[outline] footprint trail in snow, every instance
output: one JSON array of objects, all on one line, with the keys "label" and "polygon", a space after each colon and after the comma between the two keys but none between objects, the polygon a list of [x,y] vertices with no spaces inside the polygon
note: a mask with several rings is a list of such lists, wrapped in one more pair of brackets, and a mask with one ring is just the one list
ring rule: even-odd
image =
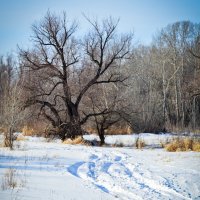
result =
[{"label": "footprint trail in snow", "polygon": [[134,163],[132,159],[133,157],[127,154],[119,152],[107,152],[102,153],[96,150],[95,153],[90,155],[88,162],[82,162],[76,163],[68,168],[69,172],[78,177],[88,181],[96,185],[97,187],[105,192],[109,193],[118,198],[126,200],[131,199],[160,199],[164,200],[171,199],[181,200],[186,199],[191,199],[191,194],[180,187],[176,182],[176,178],[177,174],[175,175],[172,173],[163,172],[164,176],[157,175],[156,170],[153,172],[141,163]]}]

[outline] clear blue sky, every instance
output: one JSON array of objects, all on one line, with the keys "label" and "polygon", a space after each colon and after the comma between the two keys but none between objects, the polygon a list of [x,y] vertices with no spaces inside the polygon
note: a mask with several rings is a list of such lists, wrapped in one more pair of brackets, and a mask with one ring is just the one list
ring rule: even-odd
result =
[{"label": "clear blue sky", "polygon": [[44,16],[48,9],[53,12],[60,13],[64,10],[70,19],[78,19],[81,30],[87,29],[87,23],[81,14],[84,13],[90,17],[96,17],[100,18],[111,16],[116,18],[120,18],[119,31],[122,32],[127,32],[134,31],[135,36],[135,40],[142,42],[140,43],[149,44],[151,41],[152,35],[160,29],[170,23],[183,20],[188,20],[199,23],[200,21],[200,0],[95,0],[22,0],[0,0],[0,55],[5,55],[10,52],[15,52],[17,44],[23,47],[27,47],[30,46],[31,25],[36,21],[40,20]]}]

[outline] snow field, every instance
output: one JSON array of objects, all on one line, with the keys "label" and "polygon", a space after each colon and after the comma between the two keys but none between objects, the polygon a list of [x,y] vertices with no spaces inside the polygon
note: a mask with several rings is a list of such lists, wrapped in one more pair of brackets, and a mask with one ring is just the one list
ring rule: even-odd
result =
[{"label": "snow field", "polygon": [[[98,187],[104,191],[112,194],[120,199],[184,199],[191,199],[200,198],[199,193],[199,189],[197,189],[199,175],[200,175],[198,171],[188,171],[185,169],[176,168],[177,167],[172,165],[163,166],[163,164],[173,162],[175,165],[176,159],[178,160],[182,158],[179,154],[177,158],[167,157],[168,161],[164,156],[160,156],[160,163],[158,163],[156,151],[152,151],[146,150],[138,152],[134,149],[132,153],[126,149],[122,154],[121,149],[116,150],[114,152],[108,150],[102,153],[98,151],[91,155],[88,162],[77,163],[69,167],[67,170],[76,176],[93,183]],[[141,155],[141,162],[138,162],[138,156]],[[160,154],[166,153],[160,150]],[[131,153],[138,154],[136,157]],[[154,159],[156,155],[157,159],[155,161]],[[191,185],[186,185],[190,182]],[[191,181],[187,180],[188,177]]]},{"label": "snow field", "polygon": [[[15,144],[17,148],[14,152],[4,148],[0,148],[0,199],[4,200],[17,199],[23,200],[36,199],[60,200],[64,199],[75,200],[85,200],[118,199],[122,200],[157,199],[163,200],[175,199],[179,200],[188,199],[200,199],[200,173],[199,169],[200,163],[200,153],[196,152],[181,152],[171,153],[159,148],[139,150],[132,148],[89,147],[78,145],[65,145],[56,140],[56,143],[46,143],[43,139],[30,138],[25,141],[19,141]],[[8,188],[3,190],[1,186],[4,180],[6,171],[11,169],[16,170],[16,179],[18,183],[14,189]],[[110,138],[110,143],[123,140],[126,143],[128,137],[118,136]]]}]

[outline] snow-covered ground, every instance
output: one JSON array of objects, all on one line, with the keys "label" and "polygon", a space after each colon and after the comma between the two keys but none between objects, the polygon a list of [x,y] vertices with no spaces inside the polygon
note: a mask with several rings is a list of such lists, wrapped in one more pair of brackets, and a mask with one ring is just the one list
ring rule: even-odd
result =
[{"label": "snow-covered ground", "polygon": [[[150,147],[161,147],[163,143],[164,144],[165,144],[174,138],[177,135],[167,134],[159,134],[145,133],[141,133],[139,134],[121,135],[106,135],[105,138],[105,143],[109,145],[132,147],[135,147],[136,141],[139,140],[145,144],[145,146]],[[89,141],[95,140],[99,141],[99,139],[98,135],[84,135],[84,138],[87,140],[91,140]]]},{"label": "snow-covered ground", "polygon": [[[131,147],[118,148],[104,147],[95,147],[76,145],[70,145],[62,144],[58,141],[53,143],[48,143],[42,138],[34,138],[30,137],[25,141],[20,141],[16,143],[16,151],[11,151],[5,148],[0,148],[0,199],[3,200],[11,199],[16,200],[30,200],[34,199],[51,200],[97,200],[124,199],[128,200],[141,199],[172,199],[176,200],[189,199],[200,199],[200,153],[194,152],[181,152],[171,153],[159,148],[151,148],[140,150]],[[115,139],[120,143],[125,143],[128,141],[130,146],[133,141],[127,136],[106,137],[107,142],[116,143]],[[6,187],[7,179],[12,174],[13,182],[16,183],[14,188]],[[152,136],[145,134],[144,139],[147,144],[150,141]],[[157,141],[160,142],[161,137],[166,137],[160,135]]]}]

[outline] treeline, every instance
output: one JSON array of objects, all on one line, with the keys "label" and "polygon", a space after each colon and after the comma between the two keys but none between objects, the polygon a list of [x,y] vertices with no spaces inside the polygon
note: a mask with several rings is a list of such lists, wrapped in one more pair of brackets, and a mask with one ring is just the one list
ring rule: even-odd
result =
[{"label": "treeline", "polygon": [[134,103],[134,110],[138,110],[134,121],[139,122],[139,131],[170,131],[177,130],[181,131],[186,130],[192,130],[199,129],[200,125],[200,24],[194,24],[188,21],[184,21],[171,24],[161,30],[154,38],[152,44],[149,46],[139,46],[133,50],[133,58],[130,62],[130,66],[128,70],[132,77],[129,81],[130,88],[128,90],[131,98]]},{"label": "treeline", "polygon": [[26,125],[40,133],[44,133],[48,135],[58,136],[63,140],[67,138],[73,138],[86,132],[97,132],[103,145],[105,133],[150,132],[182,131],[189,130],[193,131],[199,130],[200,122],[200,25],[188,21],[178,22],[169,25],[162,29],[154,38],[152,44],[148,46],[140,45],[134,45],[134,37],[130,34],[118,34],[117,29],[118,21],[111,18],[105,19],[100,22],[86,18],[91,28],[85,36],[80,39],[76,34],[78,27],[76,23],[67,21],[65,14],[58,16],[48,12],[42,21],[32,26],[33,38],[32,48],[27,50],[19,49],[19,59],[14,61],[11,55],[6,59],[2,57],[0,61],[0,127],[5,132],[9,142],[12,143],[11,137],[13,132],[19,130]]}]

